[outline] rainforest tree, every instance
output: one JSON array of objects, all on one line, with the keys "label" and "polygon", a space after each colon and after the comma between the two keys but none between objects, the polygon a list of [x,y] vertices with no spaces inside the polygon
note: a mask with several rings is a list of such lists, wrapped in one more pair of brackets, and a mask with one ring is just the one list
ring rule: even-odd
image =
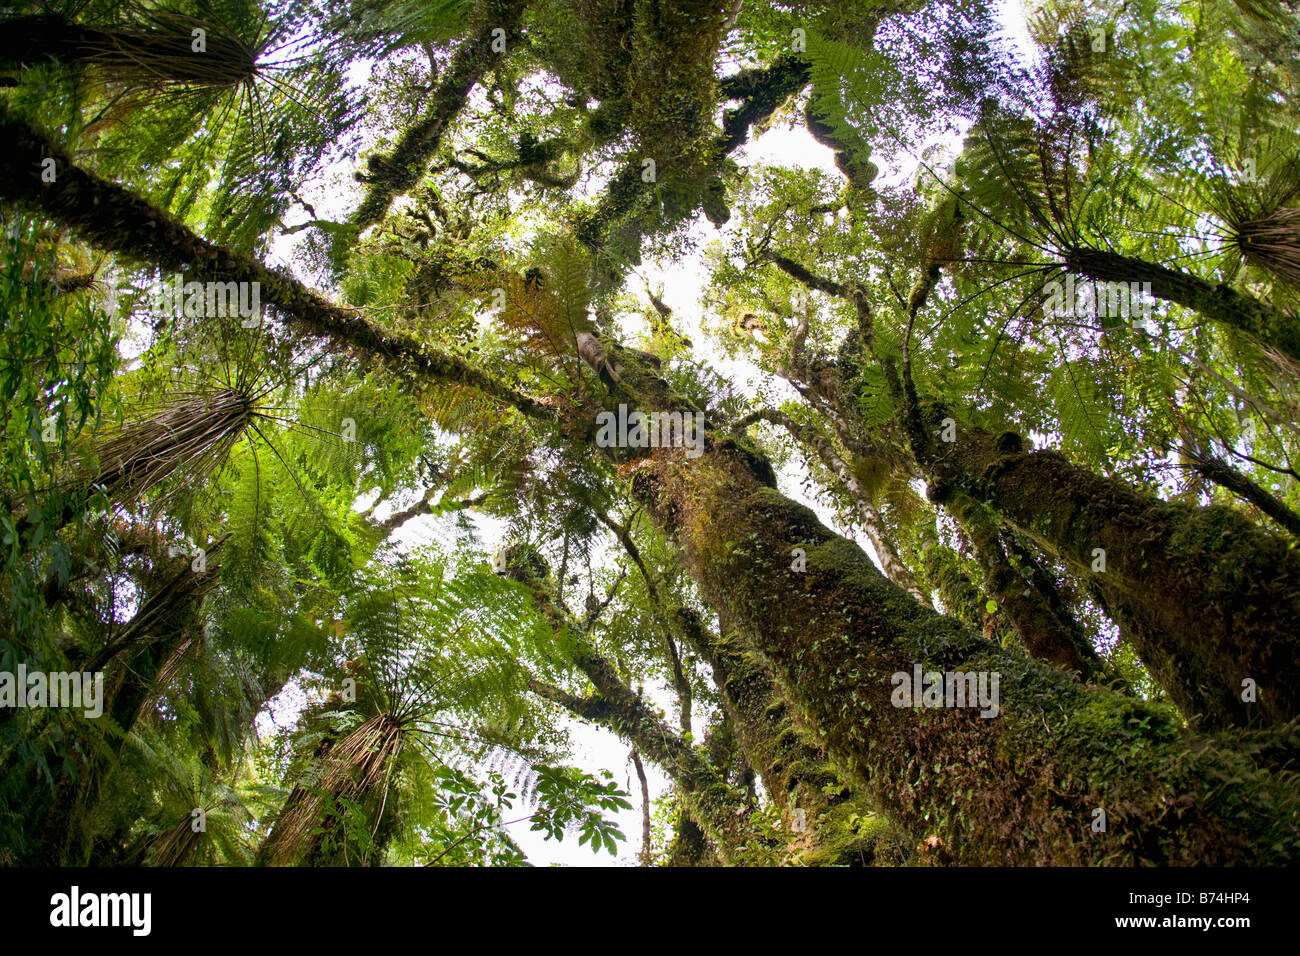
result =
[{"label": "rainforest tree", "polygon": [[[541,837],[652,865],[1289,864],[1300,856],[1300,551],[1300,401],[1300,192],[1295,13],[1285,4],[1037,3],[1018,43],[987,3],[873,0],[775,4],[734,0],[174,0],[10,5],[0,16],[0,212],[5,226],[0,598],[0,861],[118,865],[521,865]],[[623,741],[625,766],[585,766],[581,745],[601,734]],[[619,850],[627,820],[639,821],[639,847]],[[52,698],[76,677],[80,707]]]}]

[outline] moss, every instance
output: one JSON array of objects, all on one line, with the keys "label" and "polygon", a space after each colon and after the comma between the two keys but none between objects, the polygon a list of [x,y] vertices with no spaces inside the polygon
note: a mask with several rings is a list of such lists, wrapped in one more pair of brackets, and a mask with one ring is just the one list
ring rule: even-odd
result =
[{"label": "moss", "polygon": [[984,623],[982,612],[987,600],[961,568],[959,555],[952,549],[942,545],[933,544],[924,551],[921,566],[924,582],[929,589],[937,592],[948,614],[972,629],[981,628]]},{"label": "moss", "polygon": [[[810,742],[808,733],[800,727],[785,698],[755,656],[740,649],[739,641],[719,641],[710,654],[730,719],[755,770],[762,776],[765,787],[788,827],[792,827],[795,811],[802,811],[810,823],[806,834],[795,834],[791,848],[805,865],[855,865],[869,858],[861,846],[842,840],[819,821],[853,797],[820,748]],[[854,804],[863,813],[868,812],[859,797]]]},{"label": "moss", "polygon": [[[1095,582],[1107,606],[1157,680],[1188,718],[1208,729],[1286,722],[1300,716],[1300,634],[1294,624],[1300,617],[1300,554],[1287,540],[1264,531],[1228,507],[1199,508],[1161,501],[1116,480],[1100,477],[1051,452],[1006,452],[992,434],[961,426],[958,441],[922,454],[933,454],[926,465],[935,478],[931,496],[946,503],[961,502],[963,495],[986,503],[1001,519],[1071,566],[1083,579]],[[1253,677],[1263,693],[1253,705],[1240,700],[1241,680]],[[1105,571],[1093,571],[1098,548],[1105,552]]]},{"label": "moss", "polygon": [[[883,577],[860,549],[823,527],[812,512],[761,483],[734,453],[713,452],[694,462],[655,465],[652,508],[676,532],[707,600],[717,605],[777,676],[800,722],[815,733],[843,774],[933,859],[967,863],[1279,863],[1297,858],[1297,796],[1292,775],[1230,749],[1231,735],[1215,738],[1186,733],[1173,710],[1084,686],[1068,675],[985,641],[958,622],[923,608]],[[927,670],[998,671],[1002,715],[989,719],[962,709],[892,707],[890,675],[919,663]],[[1107,809],[1108,832],[1092,834],[1093,809]],[[793,547],[806,549],[806,571],[791,570]]]},{"label": "moss", "polygon": [[[466,102],[473,87],[500,58],[491,48],[498,29],[505,32],[509,48],[519,37],[519,24],[525,5],[517,0],[489,0],[478,5],[474,34],[457,49],[420,121],[404,131],[390,155],[381,158],[380,166],[387,172],[372,182],[367,194],[349,222],[359,230],[383,219],[395,198],[417,184],[429,162],[439,149],[444,134]],[[333,254],[338,260],[342,253],[336,250]]]},{"label": "moss", "polygon": [[811,823],[810,830],[816,834],[816,840],[799,857],[799,862],[807,866],[877,865],[900,862],[903,857],[897,846],[897,834],[884,817],[872,812],[863,799],[838,801]]},{"label": "moss", "polygon": [[1064,606],[1052,601],[1052,596],[1013,565],[998,528],[986,510],[966,494],[955,492],[949,498],[950,510],[960,523],[976,551],[997,604],[1012,622],[1024,646],[1032,656],[1088,679],[1096,679],[1103,672],[1103,664],[1078,623]]}]

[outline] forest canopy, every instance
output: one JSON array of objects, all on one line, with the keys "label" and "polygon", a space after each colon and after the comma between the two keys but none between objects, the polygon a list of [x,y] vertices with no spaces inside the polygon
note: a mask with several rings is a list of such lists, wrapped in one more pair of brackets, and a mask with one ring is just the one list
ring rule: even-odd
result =
[{"label": "forest canopy", "polygon": [[39,0],[0,7],[0,310],[0,864],[85,866],[516,866],[555,860],[677,866],[1286,865],[1300,859],[1300,427],[1300,14],[1290,0],[1032,0],[1026,8],[973,0]]}]

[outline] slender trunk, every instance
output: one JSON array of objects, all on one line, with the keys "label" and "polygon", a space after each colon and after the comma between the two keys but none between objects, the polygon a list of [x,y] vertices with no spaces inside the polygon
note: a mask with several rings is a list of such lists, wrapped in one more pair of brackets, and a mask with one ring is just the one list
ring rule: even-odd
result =
[{"label": "slender trunk", "polygon": [[659,766],[673,781],[690,817],[713,842],[725,862],[730,849],[760,838],[748,825],[749,809],[742,793],[729,785],[703,754],[671,729],[618,677],[611,663],[589,648],[575,648],[574,661],[597,689],[598,697],[579,697],[536,680],[529,683],[533,692],[564,707],[576,716],[610,729]]},{"label": "slender trunk", "polygon": [[853,502],[859,519],[887,577],[910,593],[918,602],[926,606],[932,606],[931,599],[920,587],[913,573],[900,556],[894,544],[893,538],[873,500],[861,485],[846,461],[833,453],[825,459],[844,484]]},{"label": "slender trunk", "polygon": [[960,523],[986,572],[988,585],[999,607],[1004,610],[1031,656],[1093,681],[1101,675],[1103,664],[1078,622],[1065,608],[1054,602],[1027,574],[1029,569],[1019,569],[1012,563],[995,522],[983,507],[969,496],[958,492],[948,499],[947,506]]},{"label": "slender trunk", "polygon": [[649,866],[652,859],[652,825],[648,779],[638,749],[634,746],[631,751],[630,755],[638,780],[641,793],[642,807],[642,847],[639,857],[641,866]]},{"label": "slender trunk", "polygon": [[962,569],[958,553],[947,546],[932,542],[924,551],[922,568],[927,584],[937,592],[943,605],[945,614],[956,619],[970,629],[982,632],[986,638],[1000,642],[1002,634],[1010,636],[1015,628],[1007,622],[998,620],[998,612],[988,613],[986,596]]},{"label": "slender trunk", "polygon": [[[568,648],[569,659],[590,681],[598,696],[582,699],[538,680],[530,682],[531,691],[561,705],[578,716],[611,729],[662,768],[674,782],[689,812],[685,814],[713,841],[724,861],[729,850],[760,838],[748,825],[748,808],[743,794],[728,784],[702,751],[692,746],[685,737],[672,731],[620,677],[615,666],[592,646],[581,627],[551,593],[546,582],[549,571],[544,560],[534,554],[528,556],[507,554],[504,575],[528,587],[538,610],[555,632],[557,643]],[[689,727],[689,711],[682,716]]]},{"label": "slender trunk", "polygon": [[1151,294],[1157,298],[1177,304],[1253,337],[1258,343],[1295,361],[1300,361],[1300,319],[1222,284],[1214,285],[1196,276],[1142,260],[1099,250],[1076,248],[1067,253],[1064,265],[1070,271],[1096,281],[1128,283],[1150,283]]},{"label": "slender trunk", "polygon": [[1245,501],[1253,505],[1293,536],[1300,539],[1300,514],[1290,508],[1282,501],[1245,475],[1233,468],[1224,460],[1210,453],[1186,447],[1183,452],[1192,462],[1192,468],[1205,478],[1226,489]]},{"label": "slender trunk", "polygon": [[748,830],[748,811],[743,794],[728,784],[701,752],[667,726],[621,678],[613,664],[595,650],[537,580],[527,582],[539,609],[558,635],[567,633],[571,645],[570,660],[591,682],[599,696],[595,698],[579,698],[535,680],[530,687],[536,693],[560,704],[577,715],[609,728],[662,768],[673,780],[693,818],[716,845],[724,860],[729,848],[743,845],[757,836]]}]

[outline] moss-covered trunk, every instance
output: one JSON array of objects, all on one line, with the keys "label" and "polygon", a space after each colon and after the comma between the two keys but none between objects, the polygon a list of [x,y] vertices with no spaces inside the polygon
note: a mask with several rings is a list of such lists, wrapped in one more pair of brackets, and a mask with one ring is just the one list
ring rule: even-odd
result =
[{"label": "moss-covered trunk", "polygon": [[[1104,690],[1088,690],[1073,677],[992,645],[954,621],[923,607],[882,576],[860,548],[825,528],[810,510],[778,493],[762,460],[722,440],[694,461],[668,453],[642,462],[635,479],[636,492],[684,546],[692,569],[707,599],[723,610],[767,661],[804,721],[814,728],[843,770],[866,787],[874,803],[918,839],[934,837],[943,857],[962,863],[1274,864],[1295,860],[1300,850],[1299,802],[1291,775],[1275,771],[1259,749],[1264,739],[1293,750],[1295,729],[1266,735],[1213,737],[1185,733],[1171,710]],[[982,717],[974,708],[894,706],[896,672],[910,676],[916,667],[999,675],[998,716]],[[791,560],[796,548],[803,549],[806,569]],[[1106,830],[1094,833],[1099,810],[1105,813]]]},{"label": "moss-covered trunk", "polygon": [[1196,276],[1142,260],[1105,251],[1079,248],[1068,251],[1065,262],[1066,269],[1096,281],[1127,283],[1150,283],[1150,292],[1154,297],[1177,304],[1253,337],[1259,344],[1276,351],[1295,361],[1300,361],[1300,319],[1222,284],[1216,286]]},{"label": "moss-covered trunk", "polygon": [[476,6],[471,34],[457,49],[425,112],[415,124],[403,132],[391,154],[371,157],[368,192],[349,222],[357,231],[381,221],[396,198],[419,183],[425,174],[429,163],[440,147],[447,131],[466,103],[473,88],[489,70],[502,62],[502,54],[512,49],[520,37],[520,21],[526,4],[520,0],[482,0]]},{"label": "moss-covered trunk", "polygon": [[[370,322],[359,310],[336,306],[283,271],[271,269],[254,258],[203,239],[162,209],[124,188],[76,166],[69,155],[38,130],[6,115],[0,106],[0,138],[10,145],[0,153],[0,199],[46,215],[95,247],[165,270],[184,271],[196,279],[257,283],[262,301],[271,305],[292,332],[341,350],[349,350],[426,381],[464,385],[540,419],[554,419],[551,410],[507,387],[462,360]],[[42,177],[47,157],[55,162],[55,180],[47,183]]]},{"label": "moss-covered trunk", "polygon": [[[1075,465],[1054,452],[1021,452],[1018,443],[970,427],[957,425],[954,442],[928,441],[917,455],[931,478],[931,497],[946,504],[964,495],[987,504],[1001,519],[1070,565],[1082,578],[1096,583],[1127,622],[1127,637],[1160,684],[1189,719],[1197,719],[1204,730],[1236,725],[1284,723],[1300,715],[1300,556],[1286,539],[1261,529],[1229,507],[1200,508],[1165,502]],[[1243,681],[1252,680],[1259,693],[1256,702],[1243,701]],[[930,427],[939,428],[942,411],[930,410]]]},{"label": "moss-covered trunk", "polygon": [[707,655],[725,708],[743,752],[762,779],[768,794],[782,813],[784,823],[794,832],[793,843],[800,861],[807,865],[851,865],[874,862],[875,852],[871,836],[861,836],[849,821],[850,816],[866,817],[869,808],[849,790],[823,752],[808,742],[789,704],[770,677],[763,663],[737,639],[725,638],[714,642]]},{"label": "moss-covered trunk", "polygon": [[995,611],[991,616],[987,609],[988,597],[967,574],[961,564],[961,557],[955,550],[937,542],[930,542],[924,551],[921,566],[926,585],[938,594],[945,613],[973,630],[980,630],[986,638],[999,641],[1014,634],[1014,628],[1004,617],[1000,621]]},{"label": "moss-covered trunk", "polygon": [[1028,569],[1014,567],[994,521],[980,504],[959,491],[948,500],[949,509],[962,527],[979,557],[979,563],[986,573],[987,583],[997,603],[1011,621],[1025,648],[1032,657],[1081,675],[1086,679],[1096,679],[1103,671],[1103,664],[1076,619],[1035,581],[1027,577]]}]

